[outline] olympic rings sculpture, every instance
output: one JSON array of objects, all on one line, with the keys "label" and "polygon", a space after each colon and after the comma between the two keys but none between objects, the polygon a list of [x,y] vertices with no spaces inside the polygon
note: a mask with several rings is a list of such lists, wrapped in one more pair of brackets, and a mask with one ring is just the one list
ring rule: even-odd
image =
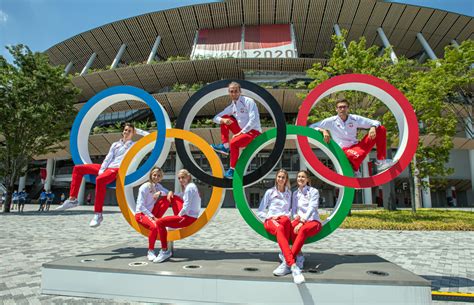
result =
[{"label": "olympic rings sculpture", "polygon": [[[418,126],[415,113],[411,105],[400,91],[387,82],[370,75],[350,74],[328,79],[312,90],[303,102],[297,117],[296,126],[286,124],[282,109],[270,93],[257,85],[244,80],[225,80],[214,82],[197,91],[184,105],[177,119],[176,128],[171,128],[170,120],[163,107],[146,91],[130,86],[111,87],[102,91],[89,100],[81,109],[73,124],[70,143],[72,157],[75,164],[91,163],[86,140],[94,122],[100,113],[113,104],[126,100],[138,100],[148,104],[156,119],[158,131],[145,136],[134,144],[124,157],[117,176],[116,193],[119,206],[125,219],[138,232],[147,236],[149,231],[137,223],[134,217],[135,201],[132,188],[144,182],[147,178],[148,173],[155,164],[161,166],[170,152],[171,138],[175,139],[177,153],[185,168],[195,177],[213,188],[209,204],[196,221],[188,227],[168,232],[169,241],[179,240],[197,232],[210,222],[220,209],[225,195],[225,189],[232,189],[239,212],[250,227],[260,235],[275,242],[276,238],[265,231],[262,223],[251,210],[245,196],[244,188],[260,181],[273,170],[283,153],[286,139],[294,139],[298,150],[310,170],[323,181],[340,189],[339,195],[334,211],[323,223],[323,228],[317,235],[307,239],[305,243],[310,243],[326,237],[339,227],[349,212],[354,196],[354,188],[364,188],[377,186],[388,182],[400,174],[409,164],[416,151],[418,142]],[[332,139],[328,145],[323,141],[321,133],[305,126],[312,107],[323,98],[335,92],[343,90],[353,90],[365,92],[376,97],[384,103],[394,115],[400,132],[400,148],[395,155],[396,164],[389,169],[372,177],[362,178],[354,178],[351,166],[344,152]],[[241,85],[243,95],[253,98],[266,108],[274,120],[276,127],[268,130],[256,138],[245,148],[240,156],[235,169],[234,179],[223,179],[223,168],[219,158],[206,141],[188,130],[194,117],[203,106],[214,99],[227,94],[227,85],[233,81],[238,81]],[[246,174],[249,163],[259,150],[270,143],[274,143],[273,149],[265,163],[255,170]],[[189,142],[200,149],[210,164],[212,176],[205,172],[195,163],[190,153]],[[327,154],[336,168],[336,173],[324,165],[313,152],[311,143]],[[139,167],[140,162],[149,154],[147,161]]]}]

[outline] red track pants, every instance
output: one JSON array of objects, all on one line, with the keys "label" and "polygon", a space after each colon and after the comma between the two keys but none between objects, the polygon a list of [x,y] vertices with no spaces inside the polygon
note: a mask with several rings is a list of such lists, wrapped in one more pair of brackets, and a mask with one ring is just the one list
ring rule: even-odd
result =
[{"label": "red track pants", "polygon": [[386,148],[387,144],[386,135],[386,130],[384,126],[380,126],[376,128],[376,135],[375,139],[370,139],[366,134],[360,142],[350,147],[344,148],[343,149],[351,164],[354,170],[357,171],[365,158],[370,152],[372,148],[376,145],[377,153],[377,159],[382,160],[386,159]]},{"label": "red track pants", "polygon": [[[161,218],[165,213],[169,206],[171,205],[174,215],[177,215],[182,208],[183,204],[183,200],[178,196],[174,196],[171,201],[171,202],[167,200],[167,197],[161,197],[156,203],[153,208],[152,213],[156,218]],[[150,230],[148,238],[149,244],[148,250],[154,250],[157,237],[158,233],[158,229],[155,221],[151,219],[143,213],[137,213],[135,216],[136,221],[146,228]]]},{"label": "red track pants", "polygon": [[84,175],[88,174],[97,176],[96,181],[96,189],[94,205],[94,211],[97,213],[102,213],[104,202],[107,184],[115,181],[119,168],[108,168],[100,175],[98,175],[101,165],[99,164],[83,164],[74,166],[72,176],[72,180],[70,190],[70,197],[74,197],[77,198],[79,191],[80,186]]},{"label": "red track pants", "polygon": [[317,234],[317,233],[321,231],[322,227],[321,223],[315,220],[313,221],[309,221],[305,222],[299,230],[297,234],[294,233],[294,228],[299,224],[299,220],[294,220],[291,224],[291,237],[293,241],[292,249],[292,253],[295,258],[300,252],[303,246],[306,239]]},{"label": "red track pants", "polygon": [[241,129],[236,119],[232,116],[224,115],[222,118],[232,119],[232,123],[229,125],[224,124],[220,124],[221,136],[221,140],[223,144],[229,143],[230,152],[230,167],[235,168],[240,152],[240,148],[244,148],[255,138],[261,133],[256,130],[251,130],[244,134],[238,136],[234,136],[229,142],[229,134],[231,131],[234,135],[241,131]]},{"label": "red track pants", "polygon": [[186,227],[193,223],[197,218],[191,217],[187,215],[182,216],[178,216],[169,216],[161,218],[156,221],[157,230],[160,237],[161,247],[163,249],[167,249],[167,231],[166,227],[175,228],[181,228]]},{"label": "red track pants", "polygon": [[289,241],[291,236],[291,223],[290,219],[286,216],[281,216],[276,219],[269,218],[265,220],[264,225],[265,230],[276,237],[280,248],[284,256],[286,264],[291,267],[295,262],[295,257],[292,252],[289,245]]}]

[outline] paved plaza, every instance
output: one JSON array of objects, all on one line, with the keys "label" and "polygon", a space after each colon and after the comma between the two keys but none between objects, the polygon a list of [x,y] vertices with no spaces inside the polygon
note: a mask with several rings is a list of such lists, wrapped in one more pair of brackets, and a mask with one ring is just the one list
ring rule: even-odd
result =
[{"label": "paved plaza", "polygon": [[[141,247],[145,256],[147,243],[146,238],[135,232],[124,219],[118,207],[105,207],[104,221],[98,229],[89,228],[88,224],[93,215],[92,206],[82,206],[72,210],[63,212],[36,212],[37,205],[27,205],[22,215],[15,211],[8,214],[0,213],[0,232],[1,236],[0,251],[0,304],[142,304],[137,302],[120,302],[109,300],[44,295],[40,294],[41,278],[41,264],[117,244],[129,243],[131,247]],[[433,290],[474,293],[474,232],[445,232],[348,230],[340,229],[322,241],[304,247],[305,252],[371,252],[431,281]],[[236,209],[222,209],[212,222],[196,235],[175,243],[175,248],[199,248],[227,250],[266,250],[277,251],[277,245],[261,237],[249,228]],[[432,304],[464,304],[460,302],[446,302],[436,301]]]}]

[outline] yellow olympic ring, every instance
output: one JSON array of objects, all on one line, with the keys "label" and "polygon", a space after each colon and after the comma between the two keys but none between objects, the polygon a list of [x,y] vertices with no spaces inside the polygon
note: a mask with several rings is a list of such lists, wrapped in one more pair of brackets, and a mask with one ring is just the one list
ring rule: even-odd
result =
[{"label": "yellow olympic ring", "polygon": [[[157,132],[153,132],[137,141],[126,154],[122,162],[117,176],[116,195],[121,212],[129,224],[138,232],[147,237],[149,234],[149,230],[142,226],[135,220],[134,213],[127,203],[124,184],[127,171],[134,157],[142,148],[156,140]],[[173,241],[182,239],[195,233],[204,227],[215,215],[223,201],[224,189],[217,187],[213,187],[212,193],[208,205],[198,218],[197,220],[187,227],[181,229],[168,232],[168,240]],[[214,176],[223,178],[223,170],[219,159],[217,155],[208,143],[203,139],[190,131],[178,129],[166,129],[166,138],[177,138],[185,140],[191,143],[203,152],[209,163]]]}]

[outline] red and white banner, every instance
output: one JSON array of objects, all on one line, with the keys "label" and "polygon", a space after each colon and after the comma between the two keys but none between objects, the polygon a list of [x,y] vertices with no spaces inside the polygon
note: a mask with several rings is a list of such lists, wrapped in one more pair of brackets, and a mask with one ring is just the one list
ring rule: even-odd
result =
[{"label": "red and white banner", "polygon": [[211,29],[199,30],[196,35],[195,41],[191,57],[192,59],[215,58],[297,58],[297,53],[295,40],[291,24],[282,24],[280,25],[272,25],[246,26],[220,29]]}]

